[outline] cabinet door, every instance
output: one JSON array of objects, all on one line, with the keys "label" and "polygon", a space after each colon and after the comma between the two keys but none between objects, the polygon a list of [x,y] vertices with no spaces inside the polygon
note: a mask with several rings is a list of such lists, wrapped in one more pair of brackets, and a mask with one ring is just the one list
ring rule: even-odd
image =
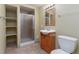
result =
[{"label": "cabinet door", "polygon": [[46,48],[46,43],[45,36],[43,35],[41,35],[41,48],[45,50]]},{"label": "cabinet door", "polygon": [[52,49],[50,50],[54,50],[55,48],[55,42],[56,36],[54,32],[52,35],[51,33],[49,37],[50,39],[49,43],[50,42],[51,43],[49,47],[50,48]]},{"label": "cabinet door", "polygon": [[6,42],[6,38],[5,25],[5,19],[2,17],[5,17],[5,6],[4,5],[0,5],[0,18],[1,16],[0,21],[0,53],[4,53],[5,52]]},{"label": "cabinet door", "polygon": [[50,36],[47,36],[45,37],[46,41],[46,50],[49,54],[52,49],[52,39],[50,39]]},{"label": "cabinet door", "polygon": [[53,50],[55,49],[55,36],[52,35],[54,34],[49,34],[46,39],[47,43],[47,52],[49,53]]}]

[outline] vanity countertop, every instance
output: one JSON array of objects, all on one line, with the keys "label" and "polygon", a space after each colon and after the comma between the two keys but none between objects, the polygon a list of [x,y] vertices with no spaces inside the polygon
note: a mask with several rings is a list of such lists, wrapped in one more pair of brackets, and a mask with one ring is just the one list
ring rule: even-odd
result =
[{"label": "vanity countertop", "polygon": [[52,32],[56,32],[56,30],[40,30],[40,32],[44,33],[42,34],[47,34]]},{"label": "vanity countertop", "polygon": [[56,30],[40,30],[40,32],[45,32],[49,33],[52,32],[56,32]]}]

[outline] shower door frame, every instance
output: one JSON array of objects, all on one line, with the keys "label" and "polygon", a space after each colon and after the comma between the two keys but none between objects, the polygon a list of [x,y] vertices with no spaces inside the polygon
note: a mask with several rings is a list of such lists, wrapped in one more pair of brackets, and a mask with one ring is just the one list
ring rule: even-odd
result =
[{"label": "shower door frame", "polygon": [[21,24],[20,18],[21,20],[20,14],[20,10],[21,6],[26,7],[33,9],[34,9],[34,25],[33,23],[34,29],[33,28],[34,32],[34,36],[33,34],[34,38],[33,42],[34,41],[35,42],[36,41],[35,36],[35,25],[36,13],[36,8],[29,5],[19,5],[18,4],[17,9],[18,7],[17,12],[18,10],[17,15],[17,19],[18,17],[17,24],[17,28],[18,26],[17,33],[18,36],[16,37],[18,38],[17,43],[18,47],[21,47],[21,31],[20,33],[21,29],[21,25],[20,22]]}]

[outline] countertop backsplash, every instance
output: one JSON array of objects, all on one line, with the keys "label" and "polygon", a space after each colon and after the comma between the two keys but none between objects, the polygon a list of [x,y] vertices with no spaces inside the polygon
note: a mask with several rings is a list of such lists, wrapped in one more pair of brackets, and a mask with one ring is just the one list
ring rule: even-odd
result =
[{"label": "countertop backsplash", "polygon": [[41,30],[55,30],[55,26],[43,26],[45,27],[41,27]]}]

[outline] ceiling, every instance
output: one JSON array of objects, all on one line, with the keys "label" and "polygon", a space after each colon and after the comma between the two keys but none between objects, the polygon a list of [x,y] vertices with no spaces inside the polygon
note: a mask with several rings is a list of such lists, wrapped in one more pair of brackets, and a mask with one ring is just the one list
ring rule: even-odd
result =
[{"label": "ceiling", "polygon": [[29,4],[36,7],[42,7],[48,4]]}]

